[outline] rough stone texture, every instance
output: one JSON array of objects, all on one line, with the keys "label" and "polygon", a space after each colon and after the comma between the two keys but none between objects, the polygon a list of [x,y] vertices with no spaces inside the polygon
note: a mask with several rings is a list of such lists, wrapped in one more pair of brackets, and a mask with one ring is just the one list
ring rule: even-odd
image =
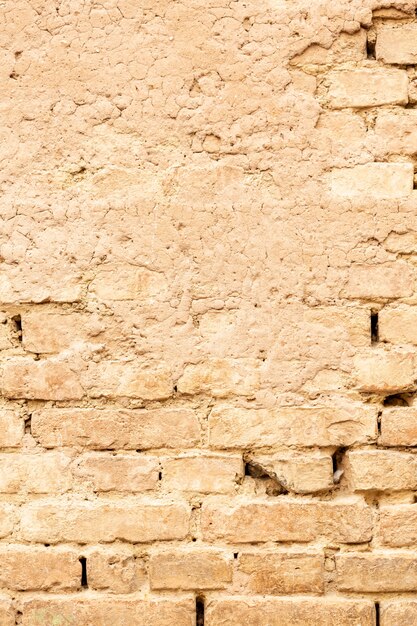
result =
[{"label": "rough stone texture", "polygon": [[417,0],[99,0],[16,0],[0,2],[0,427],[0,626],[376,626],[416,624],[417,460]]}]

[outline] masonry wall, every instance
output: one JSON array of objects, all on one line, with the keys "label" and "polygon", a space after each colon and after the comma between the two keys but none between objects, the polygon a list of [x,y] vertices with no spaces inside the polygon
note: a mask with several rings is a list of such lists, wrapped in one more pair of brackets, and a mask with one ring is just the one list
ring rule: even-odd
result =
[{"label": "masonry wall", "polygon": [[0,3],[0,222],[0,625],[46,626],[408,626],[417,623],[417,190],[417,9],[415,1],[339,0],[101,0],[7,0]]}]

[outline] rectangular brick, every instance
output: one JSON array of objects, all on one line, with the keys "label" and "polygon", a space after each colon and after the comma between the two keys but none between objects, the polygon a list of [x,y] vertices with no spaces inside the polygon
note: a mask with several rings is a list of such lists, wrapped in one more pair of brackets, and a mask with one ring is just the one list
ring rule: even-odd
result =
[{"label": "rectangular brick", "polygon": [[5,398],[51,400],[61,401],[66,400],[78,400],[83,397],[84,391],[80,383],[79,374],[75,367],[66,362],[52,359],[36,361],[30,358],[17,357],[7,360],[3,365],[3,372],[1,378],[1,392]]},{"label": "rectangular brick", "polygon": [[167,280],[163,273],[150,270],[144,267],[137,267],[132,265],[122,264],[102,268],[98,271],[95,276],[89,287],[89,292],[95,294],[95,296],[101,300],[119,301],[132,300],[139,300],[143,303],[155,302],[155,299],[160,300],[167,296],[168,290],[168,285]]},{"label": "rectangular brick", "polygon": [[17,512],[16,507],[10,504],[0,503],[0,538],[4,538],[12,533],[16,525],[17,521]]},{"label": "rectangular brick", "polygon": [[391,491],[412,490],[417,489],[417,456],[407,452],[380,450],[359,450],[355,451],[350,451],[347,456],[350,481],[353,490],[362,490]]},{"label": "rectangular brick", "polygon": [[250,454],[250,460],[252,461],[269,475],[275,478],[286,490],[304,494],[318,492],[327,490],[333,487],[333,462],[330,454],[325,455],[314,453],[309,454],[297,453],[279,453],[272,455],[264,455]]},{"label": "rectangular brick", "polygon": [[373,407],[353,402],[348,406],[292,406],[273,409],[260,409],[244,408],[222,405],[213,408],[209,416],[209,439],[211,447],[220,449],[273,447],[279,445],[320,446],[347,446],[356,443],[364,443],[374,440],[377,434],[377,409]]},{"label": "rectangular brick", "polygon": [[399,109],[394,112],[388,111],[380,111],[376,119],[374,130],[376,136],[378,140],[378,147],[382,154],[404,154],[412,156],[417,152],[417,110],[403,110]]},{"label": "rectangular brick", "polygon": [[244,552],[239,554],[236,573],[234,578],[238,591],[242,593],[279,595],[305,593],[321,594],[324,590],[324,554],[313,554],[290,552],[279,553],[275,552],[260,552]]},{"label": "rectangular brick", "polygon": [[171,373],[167,368],[160,366],[149,368],[144,368],[132,362],[125,362],[111,361],[113,362],[90,363],[88,372],[85,376],[83,382],[91,397],[98,397],[115,398],[119,397],[138,398],[146,400],[168,399],[173,393],[173,383]]},{"label": "rectangular brick", "polygon": [[86,316],[73,311],[65,314],[35,308],[24,312],[22,315],[22,343],[23,347],[26,351],[38,354],[49,354],[58,353],[66,349],[74,342],[87,341],[89,338],[86,328]]},{"label": "rectangular brick", "polygon": [[355,600],[311,598],[305,597],[303,598],[267,598],[257,599],[238,598],[213,600],[208,603],[205,622],[206,626],[228,626],[244,624],[250,626],[321,626],[375,626],[375,614],[374,603],[366,600]]},{"label": "rectangular brick", "polygon": [[352,592],[404,592],[417,590],[417,561],[414,554],[378,552],[370,554],[336,554],[337,584],[339,590]]},{"label": "rectangular brick", "polygon": [[350,267],[347,281],[342,291],[342,296],[350,299],[377,300],[383,300],[407,297],[413,295],[415,278],[413,269],[405,262],[398,261],[395,263],[387,263],[376,265],[369,265],[355,264]]},{"label": "rectangular brick", "polygon": [[401,308],[393,307],[384,307],[379,313],[378,319],[379,335],[380,341],[391,343],[403,343],[417,345],[417,307],[405,307]]},{"label": "rectangular brick", "polygon": [[93,491],[100,492],[116,491],[138,493],[156,488],[158,484],[159,463],[157,458],[140,455],[118,455],[93,453],[83,456],[78,460],[74,473],[84,485],[91,487]]},{"label": "rectangular brick", "polygon": [[277,541],[309,542],[322,537],[343,543],[355,543],[368,541],[372,534],[373,521],[371,509],[358,500],[349,500],[342,502],[302,502],[283,497],[276,502],[256,500],[242,502],[238,500],[233,504],[229,504],[225,501],[207,501],[202,508],[202,526],[204,539],[210,541],[222,540],[239,543]]},{"label": "rectangular brick", "polygon": [[408,104],[408,79],[407,74],[404,70],[394,69],[374,69],[364,69],[346,70],[333,72],[328,75],[329,90],[327,96],[328,107],[335,109],[372,107],[387,104]]},{"label": "rectangular brick", "polygon": [[369,196],[378,199],[395,199],[408,196],[413,192],[413,179],[414,171],[412,163],[394,163],[372,162],[373,163],[362,164],[348,167],[333,169],[330,175],[330,188],[333,195],[344,197],[352,197]]},{"label": "rectangular brick", "polygon": [[224,589],[232,580],[232,564],[231,559],[226,557],[222,552],[206,549],[190,550],[191,549],[166,552],[150,555],[149,572],[151,589],[158,590],[181,590]]},{"label": "rectangular brick", "polygon": [[18,412],[18,411],[6,409],[0,409],[0,448],[17,448],[21,446],[25,428],[24,419]]},{"label": "rectangular brick", "polygon": [[54,544],[67,541],[80,543],[101,542],[112,542],[118,539],[136,543],[146,543],[152,541],[179,540],[185,538],[188,532],[190,514],[189,507],[182,503],[166,503],[159,501],[142,502],[137,500],[125,499],[121,502],[109,500],[87,501],[80,500],[72,501],[38,501],[24,505],[21,510],[21,535],[24,540]]},{"label": "rectangular brick", "polygon": [[303,320],[309,324],[320,327],[321,334],[324,329],[339,333],[341,337],[352,345],[357,347],[364,346],[369,346],[369,328],[370,324],[368,307],[361,307],[351,306],[343,308],[339,307],[324,306],[320,307],[307,308],[304,312]]},{"label": "rectangular brick", "polygon": [[190,448],[200,444],[201,431],[198,419],[193,410],[184,408],[176,409],[165,408],[150,410],[140,409],[136,410],[112,409],[79,409],[65,408],[40,410],[32,412],[32,434],[42,447],[51,448],[65,446],[74,446],[99,450],[118,449],[185,448]]},{"label": "rectangular brick", "polygon": [[415,24],[402,24],[398,27],[386,27],[378,28],[377,33],[376,46],[375,50],[377,59],[385,63],[405,65],[412,65],[417,63],[417,28]]},{"label": "rectangular brick", "polygon": [[43,626],[67,624],[77,626],[144,626],[192,626],[195,613],[195,599],[164,599],[159,597],[154,599],[128,599],[115,597],[109,598],[97,595],[88,598],[79,594],[70,596],[56,596],[23,600],[22,605],[22,626]]},{"label": "rectangular brick", "polygon": [[0,622],[1,626],[15,626],[16,622],[16,617],[12,602],[9,598],[5,596],[0,596]]},{"label": "rectangular brick", "polygon": [[389,600],[381,602],[380,610],[381,626],[410,626],[417,623],[417,600],[409,599],[405,599],[403,600]]},{"label": "rectangular brick", "polygon": [[416,369],[415,354],[410,352],[400,351],[389,351],[382,349],[376,349],[364,354],[358,354],[354,359],[354,379],[356,384],[356,388],[361,391],[385,395],[413,389],[416,376]]},{"label": "rectangular brick", "polygon": [[381,434],[378,441],[381,445],[388,446],[417,446],[417,409],[410,407],[393,407],[391,408],[385,408],[382,413],[381,420]]},{"label": "rectangular brick", "polygon": [[39,454],[0,454],[0,493],[33,493],[37,494],[60,493],[67,491],[71,486],[71,475],[70,468],[71,458],[61,453]]},{"label": "rectangular brick", "polygon": [[141,590],[147,579],[146,569],[144,559],[137,557],[131,549],[121,546],[107,549],[102,547],[89,549],[83,552],[86,560],[88,583],[89,589],[98,590],[103,590],[109,593],[118,593],[122,594],[131,593]]},{"label": "rectangular brick", "polygon": [[335,40],[330,48],[325,48],[316,44],[312,44],[302,53],[291,59],[291,64],[299,66],[312,65],[326,65],[340,62],[340,58],[344,61],[360,61],[366,58],[366,32],[363,28],[353,34],[342,33]]},{"label": "rectangular brick", "polygon": [[242,477],[243,473],[243,462],[241,456],[234,456],[230,457],[212,455],[214,456],[181,456],[177,458],[164,460],[162,463],[162,486],[170,491],[174,490],[204,493],[233,493],[236,489],[236,480]]},{"label": "rectangular brick", "polygon": [[231,394],[247,396],[252,395],[256,392],[259,386],[259,361],[255,359],[243,359],[239,360],[225,359],[212,359],[195,365],[187,365],[182,376],[178,379],[178,392],[192,395],[202,393],[207,393],[216,397],[224,397]]},{"label": "rectangular brick", "polygon": [[417,540],[417,505],[397,504],[399,505],[380,508],[379,534],[382,544],[392,547],[406,547],[410,546],[415,547]]},{"label": "rectangular brick", "polygon": [[35,590],[48,590],[52,591],[69,590],[73,591],[81,587],[81,565],[79,561],[79,556],[77,551],[60,548],[56,549],[23,545],[3,545],[0,550],[0,556],[2,564],[0,571],[0,584],[4,588],[22,591]]}]

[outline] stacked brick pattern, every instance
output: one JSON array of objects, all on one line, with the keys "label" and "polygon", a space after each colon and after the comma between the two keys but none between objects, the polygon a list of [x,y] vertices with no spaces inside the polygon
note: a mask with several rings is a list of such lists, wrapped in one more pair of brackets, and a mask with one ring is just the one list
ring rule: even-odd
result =
[{"label": "stacked brick pattern", "polygon": [[241,626],[399,626],[417,623],[417,194],[415,187],[417,143],[417,23],[415,2],[339,1],[267,0],[261,2],[105,0],[96,3],[17,0],[0,4],[2,58],[0,248],[0,626]]}]

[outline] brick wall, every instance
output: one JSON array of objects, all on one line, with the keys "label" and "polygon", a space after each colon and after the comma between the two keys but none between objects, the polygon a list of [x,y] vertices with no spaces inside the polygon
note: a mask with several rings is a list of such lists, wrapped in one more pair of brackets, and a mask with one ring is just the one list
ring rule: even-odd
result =
[{"label": "brick wall", "polygon": [[0,626],[407,626],[417,623],[417,190],[417,3],[413,0],[238,0],[232,3],[221,0],[90,0],[18,0],[0,3],[1,80],[0,117]]}]

